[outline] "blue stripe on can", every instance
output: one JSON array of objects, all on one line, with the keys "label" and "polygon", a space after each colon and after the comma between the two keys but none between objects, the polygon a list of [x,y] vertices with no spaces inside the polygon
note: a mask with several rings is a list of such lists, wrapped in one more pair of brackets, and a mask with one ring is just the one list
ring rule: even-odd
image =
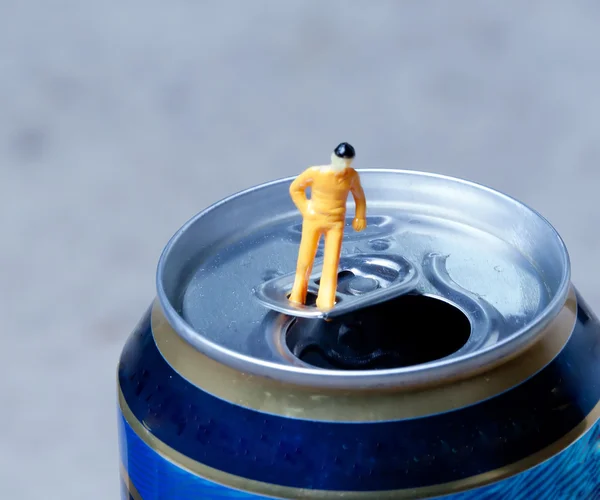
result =
[{"label": "blue stripe on can", "polygon": [[585,435],[565,450],[551,459],[525,472],[489,486],[463,493],[450,496],[451,500],[487,500],[498,499],[525,500],[542,499],[547,500],[600,499],[600,422],[598,422]]},{"label": "blue stripe on can", "polygon": [[[119,418],[121,446],[121,459],[132,483],[142,500],[166,500],[171,499],[182,500],[201,499],[206,500],[223,498],[245,500],[268,500],[267,498],[243,492],[220,485],[202,478],[180,467],[163,457],[146,444],[133,430],[122,415]],[[121,497],[125,500],[133,499],[128,492]]]},{"label": "blue stripe on can", "polygon": [[[497,483],[481,488],[444,497],[453,500],[480,500],[506,498],[514,500],[528,500],[537,498],[562,500],[579,498],[592,500],[600,497],[600,423],[596,423],[583,437],[552,459],[530,470]],[[206,480],[178,466],[160,455],[142,441],[129,425],[122,415],[119,419],[120,431],[120,438],[123,442],[121,458],[131,481],[139,493],[142,500],[182,500],[211,499],[268,500],[264,497],[239,491]],[[122,498],[126,500],[134,499],[124,490]]]},{"label": "blue stripe on can", "polygon": [[126,345],[119,368],[119,381],[123,395],[132,413],[156,437],[172,448],[198,462],[227,473],[267,483],[291,487],[326,490],[373,491],[415,488],[455,481],[502,468],[529,456],[552,444],[577,426],[600,400],[600,328],[597,320],[586,312],[586,306],[579,300],[577,320],[573,334],[562,352],[545,369],[515,388],[489,400],[458,410],[426,417],[399,421],[359,423],[321,422],[276,416],[238,406],[210,395],[188,382],[172,369],[160,354],[153,339],[148,315]]}]

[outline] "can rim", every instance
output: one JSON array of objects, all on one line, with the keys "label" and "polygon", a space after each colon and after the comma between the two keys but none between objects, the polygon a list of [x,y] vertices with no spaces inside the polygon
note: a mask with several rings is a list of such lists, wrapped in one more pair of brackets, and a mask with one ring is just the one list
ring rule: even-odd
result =
[{"label": "can rim", "polygon": [[156,274],[157,299],[167,320],[173,328],[188,344],[215,360],[240,371],[299,385],[322,386],[333,388],[360,388],[413,387],[448,378],[464,378],[496,366],[520,353],[536,341],[539,333],[558,315],[568,295],[571,279],[571,261],[566,244],[554,226],[536,210],[506,193],[476,182],[442,174],[404,169],[369,168],[356,170],[361,174],[378,173],[406,174],[414,176],[431,177],[461,184],[487,192],[528,210],[549,228],[560,248],[562,264],[562,274],[556,292],[535,318],[503,340],[473,353],[412,366],[391,369],[346,371],[342,370],[328,370],[288,365],[257,359],[216,344],[189,325],[177,312],[171,303],[165,290],[163,279],[167,259],[178,241],[190,226],[211,212],[237,198],[274,185],[291,182],[296,176],[283,177],[242,190],[212,204],[186,221],[170,239],[159,257]]}]

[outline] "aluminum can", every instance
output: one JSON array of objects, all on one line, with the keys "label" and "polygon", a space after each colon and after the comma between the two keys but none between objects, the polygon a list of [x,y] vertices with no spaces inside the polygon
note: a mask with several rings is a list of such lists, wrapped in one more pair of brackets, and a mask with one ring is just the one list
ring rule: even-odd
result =
[{"label": "aluminum can", "polygon": [[[346,312],[328,320],[287,315],[283,297],[289,273],[294,273],[302,221],[289,196],[290,178],[255,187],[217,203],[190,219],[169,241],[158,263],[156,297],[127,341],[118,365],[118,400],[122,497],[136,500],[237,498],[388,499],[436,498],[469,499],[600,499],[600,323],[571,282],[569,254],[557,231],[540,214],[511,197],[472,182],[428,173],[394,170],[359,170],[368,205],[366,230],[356,234],[349,226],[344,236],[338,290]],[[318,261],[324,249],[320,246],[310,290],[318,288]],[[385,301],[372,301],[377,289],[387,289]]]}]

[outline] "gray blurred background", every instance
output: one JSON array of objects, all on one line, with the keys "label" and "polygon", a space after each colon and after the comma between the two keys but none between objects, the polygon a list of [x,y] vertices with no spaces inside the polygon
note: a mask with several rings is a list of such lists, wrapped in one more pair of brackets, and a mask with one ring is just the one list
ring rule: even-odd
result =
[{"label": "gray blurred background", "polygon": [[478,181],[519,198],[544,214],[563,235],[571,253],[574,280],[596,311],[600,311],[598,274],[600,169],[600,1],[578,1],[273,1],[1,0],[0,5],[0,304],[2,321],[0,443],[0,499],[114,499],[118,497],[115,378],[118,355],[126,337],[154,295],[154,274],[158,256],[170,236],[192,215],[226,195],[270,179],[296,174],[311,164],[325,162],[336,143],[349,140],[357,149],[357,167],[393,167],[439,172]]}]

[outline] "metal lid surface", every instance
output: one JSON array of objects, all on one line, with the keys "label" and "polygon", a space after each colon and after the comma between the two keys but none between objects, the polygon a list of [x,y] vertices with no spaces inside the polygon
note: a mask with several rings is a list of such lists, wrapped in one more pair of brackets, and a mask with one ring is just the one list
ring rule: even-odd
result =
[{"label": "metal lid surface", "polygon": [[[367,201],[367,229],[357,234],[350,228],[354,206],[349,201],[342,259],[351,262],[376,258],[380,263],[406,261],[419,277],[413,292],[441,299],[459,308],[469,319],[472,333],[464,346],[448,357],[418,365],[394,369],[346,371],[318,369],[296,359],[281,344],[291,317],[270,311],[254,296],[261,284],[294,271],[301,234],[301,217],[288,195],[292,177],[255,187],[217,203],[192,218],[171,238],[159,260],[157,276],[158,299],[170,324],[190,345],[220,362],[244,372],[304,385],[345,388],[404,387],[459,377],[494,366],[528,347],[561,309],[567,297],[570,280],[569,256],[563,241],[549,222],[530,208],[508,196],[475,183],[434,174],[396,170],[359,170]],[[359,278],[348,286],[369,290],[373,283]]]}]

